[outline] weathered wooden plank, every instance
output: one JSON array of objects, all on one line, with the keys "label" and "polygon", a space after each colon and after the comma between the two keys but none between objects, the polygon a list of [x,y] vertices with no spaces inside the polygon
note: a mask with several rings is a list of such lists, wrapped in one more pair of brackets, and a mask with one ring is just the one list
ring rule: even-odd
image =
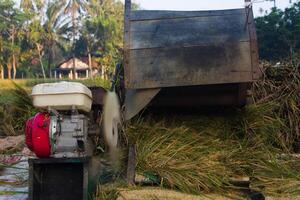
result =
[{"label": "weathered wooden plank", "polygon": [[249,41],[249,33],[247,29],[245,29],[245,21],[246,23],[245,15],[230,15],[226,16],[218,16],[186,18],[142,21],[135,21],[130,23],[130,49],[137,49],[150,48],[184,46],[207,44],[218,44],[226,42]]},{"label": "weathered wooden plank", "polygon": [[250,40],[251,56],[252,67],[253,75],[253,80],[258,80],[262,75],[262,71],[260,70],[259,63],[259,57],[257,41],[257,37],[255,23],[254,21],[253,10],[249,8],[247,9],[248,21],[247,25],[248,27]]},{"label": "weathered wooden plank", "polygon": [[167,48],[131,50],[130,57],[130,76],[129,76],[127,88],[137,89],[146,88],[168,87],[177,86],[198,85],[215,84],[252,82],[252,76],[250,48],[249,42],[239,42],[235,43],[228,43],[204,46],[198,46]]},{"label": "weathered wooden plank", "polygon": [[202,11],[170,11],[148,10],[144,10],[132,11],[130,15],[130,17],[131,21],[152,20],[163,19],[184,18],[189,17],[187,18],[194,17],[215,16],[237,15],[244,15],[245,13],[245,9],[232,9],[230,10],[222,10]]},{"label": "weathered wooden plank", "polygon": [[129,58],[130,52],[130,20],[131,4],[131,0],[125,0],[125,5],[124,22],[124,73],[126,78],[125,79],[125,85],[127,85],[130,78],[130,62]]},{"label": "weathered wooden plank", "polygon": [[124,21],[124,47],[125,49],[129,49],[130,37],[130,18],[131,6],[131,2],[130,0],[126,0],[125,2],[125,6]]},{"label": "weathered wooden plank", "polygon": [[136,149],[135,145],[131,145],[129,148],[128,154],[127,169],[127,178],[126,176],[127,182],[128,184],[133,185],[135,184],[136,162]]}]

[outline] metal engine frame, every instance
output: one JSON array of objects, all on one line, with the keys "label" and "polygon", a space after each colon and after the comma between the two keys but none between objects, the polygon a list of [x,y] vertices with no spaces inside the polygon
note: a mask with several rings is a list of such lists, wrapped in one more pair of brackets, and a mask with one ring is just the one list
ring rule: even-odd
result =
[{"label": "metal engine frame", "polygon": [[70,158],[71,157],[80,157],[91,156],[93,152],[93,145],[91,141],[88,136],[89,134],[89,118],[82,114],[78,114],[77,112],[73,112],[69,115],[63,114],[55,114],[50,117],[50,129],[49,133],[51,148],[51,153],[52,157],[59,158],[66,157]]}]

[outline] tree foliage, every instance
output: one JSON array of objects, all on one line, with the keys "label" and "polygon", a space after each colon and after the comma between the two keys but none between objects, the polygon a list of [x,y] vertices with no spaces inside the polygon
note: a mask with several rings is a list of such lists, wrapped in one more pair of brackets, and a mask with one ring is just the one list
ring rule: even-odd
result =
[{"label": "tree foliage", "polygon": [[[101,71],[106,74],[113,69],[114,66],[120,61],[123,43],[123,4],[120,2],[116,2],[113,0],[92,0],[87,6],[87,13],[88,17],[83,21],[83,28],[81,32],[81,37],[78,42],[76,46],[79,51],[76,53],[86,54],[90,53],[100,55],[97,60],[101,65]],[[82,45],[81,41],[85,43],[85,48],[78,48]]]},{"label": "tree foliage", "polygon": [[285,58],[294,56],[298,54],[300,50],[300,1],[291,7],[284,10],[285,11],[275,8],[273,8],[271,13],[265,16],[256,19],[256,23],[258,38],[258,42],[260,51],[260,55],[262,59],[277,61]]},{"label": "tree foliage", "polygon": [[12,78],[11,70],[13,70],[13,77],[17,76],[16,75],[17,59],[21,53],[20,44],[22,39],[22,35],[24,28],[23,24],[27,16],[18,9],[14,8],[14,2],[10,0],[0,0],[0,41],[0,45],[1,43],[0,50],[0,59],[1,63],[0,64],[0,68],[1,74],[4,74],[3,70],[5,65],[7,69],[7,74],[9,78]]},{"label": "tree foliage", "polygon": [[[10,74],[13,69],[14,75],[25,75],[25,77],[51,77],[51,73],[58,63],[74,54],[78,56],[88,56],[92,59],[98,62],[99,70],[105,74],[109,73],[120,59],[122,50],[123,24],[123,3],[117,0],[53,0],[49,1],[39,0],[23,0],[19,1],[9,0],[0,0],[0,78],[16,78]],[[17,74],[17,68],[19,73]]]}]

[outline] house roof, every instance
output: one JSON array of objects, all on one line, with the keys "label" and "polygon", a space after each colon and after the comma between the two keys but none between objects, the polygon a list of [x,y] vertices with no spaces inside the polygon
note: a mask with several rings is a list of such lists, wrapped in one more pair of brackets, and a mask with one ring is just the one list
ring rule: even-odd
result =
[{"label": "house roof", "polygon": [[[76,70],[85,70],[89,69],[88,60],[88,58],[87,57],[83,57],[81,58],[75,58],[75,66]],[[68,70],[73,69],[73,58],[69,58],[58,65],[57,70]],[[92,68],[97,68],[97,64],[93,59],[92,62]]]}]

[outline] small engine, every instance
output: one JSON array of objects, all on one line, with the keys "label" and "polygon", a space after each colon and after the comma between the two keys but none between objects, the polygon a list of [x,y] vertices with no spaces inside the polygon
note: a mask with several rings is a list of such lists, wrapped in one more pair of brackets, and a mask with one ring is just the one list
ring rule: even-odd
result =
[{"label": "small engine", "polygon": [[32,91],[33,103],[34,106],[42,110],[43,112],[38,113],[26,122],[26,143],[29,149],[35,153],[37,157],[42,158],[52,157],[57,158],[83,157],[92,155],[94,146],[89,136],[89,132],[96,132],[88,127],[95,127],[91,123],[87,113],[91,110],[92,98],[92,93],[87,87],[79,83],[59,82],[61,83],[42,84],[35,86]]}]

